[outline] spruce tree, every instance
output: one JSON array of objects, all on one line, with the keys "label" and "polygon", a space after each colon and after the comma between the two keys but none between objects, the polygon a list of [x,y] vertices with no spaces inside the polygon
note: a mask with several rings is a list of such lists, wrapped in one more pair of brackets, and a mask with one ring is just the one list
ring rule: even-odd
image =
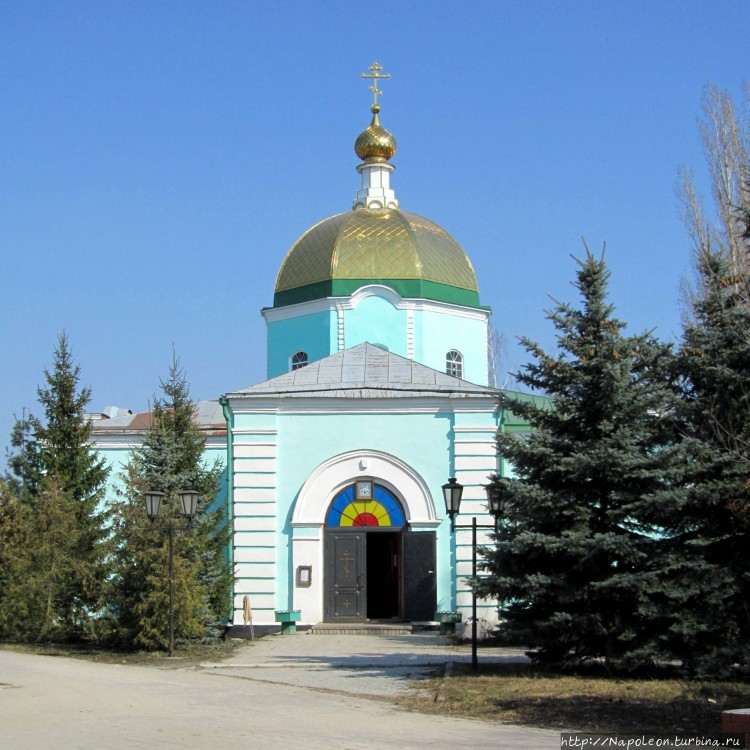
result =
[{"label": "spruce tree", "polygon": [[534,429],[524,438],[501,431],[498,437],[498,452],[513,468],[514,478],[500,480],[510,508],[498,534],[496,548],[487,552],[486,568],[491,574],[481,583],[481,592],[504,601],[502,630],[530,647],[533,658],[545,663],[569,664],[590,658],[603,658],[611,665],[633,666],[662,656],[658,636],[665,626],[662,613],[652,602],[660,592],[661,534],[680,498],[674,479],[680,450],[674,439],[671,393],[665,382],[672,358],[670,349],[649,335],[627,336],[607,299],[608,271],[603,260],[594,258],[587,248],[585,260],[579,262],[576,285],[582,300],[580,310],[560,302],[548,315],[557,332],[558,351],[550,355],[528,339],[521,340],[533,359],[518,376],[520,382],[548,396],[547,401],[505,399],[504,407],[525,418]]},{"label": "spruce tree", "polygon": [[39,466],[56,493],[70,499],[69,508],[77,532],[68,538],[51,536],[57,543],[68,546],[67,555],[76,562],[70,571],[65,592],[58,594],[55,603],[57,614],[71,636],[82,633],[83,627],[101,604],[102,588],[107,575],[108,533],[103,505],[103,495],[108,473],[106,462],[90,449],[91,423],[85,418],[85,408],[92,397],[89,387],[80,387],[80,367],[74,363],[66,332],[58,335],[58,344],[53,355],[53,367],[44,371],[46,386],[38,388],[38,398],[44,412],[44,420],[37,423],[34,436],[39,450]]},{"label": "spruce tree", "polygon": [[16,485],[0,479],[0,639],[19,641],[35,640],[42,618],[41,597],[34,584],[34,573],[31,556],[37,547],[37,536],[34,532],[32,507],[19,499]]},{"label": "spruce tree", "polygon": [[[168,639],[168,537],[165,531],[171,517],[179,531],[175,536],[174,559],[175,583],[175,638],[184,640],[217,636],[228,609],[232,578],[231,566],[224,557],[230,534],[225,507],[215,503],[222,473],[221,465],[206,466],[204,458],[205,439],[194,421],[195,406],[191,400],[184,372],[175,357],[167,380],[161,382],[163,396],[154,400],[151,423],[141,447],[134,454],[126,469],[124,480],[125,489],[114,507],[117,565],[113,593],[119,638],[123,644],[149,649],[165,649]],[[180,516],[178,492],[188,488],[195,489],[200,495],[198,511],[191,530],[184,530],[185,523]],[[146,517],[143,495],[146,490],[159,490],[165,495],[159,518],[153,524]]]},{"label": "spruce tree", "polygon": [[88,445],[92,428],[91,424],[85,417],[85,408],[91,400],[91,390],[87,386],[79,389],[80,367],[74,363],[67,336],[64,331],[58,338],[58,344],[53,356],[53,370],[44,369],[46,385],[37,389],[39,403],[43,407],[44,421],[36,421],[34,437],[39,450],[39,461],[43,474],[57,477],[62,490],[70,494],[73,499],[79,503],[78,520],[81,525],[90,527],[94,536],[98,535],[101,525],[101,516],[96,512],[108,471],[104,460],[93,453]]},{"label": "spruce tree", "polygon": [[679,531],[695,557],[704,567],[722,571],[724,578],[714,597],[721,593],[721,598],[713,608],[698,600],[692,617],[700,619],[707,634],[719,633],[719,637],[707,638],[709,647],[695,647],[702,670],[720,672],[736,662],[749,664],[750,622],[750,431],[750,309],[746,295],[746,280],[737,277],[734,266],[725,254],[705,251],[698,258],[700,285],[693,307],[693,317],[684,326],[680,362],[685,428],[693,449],[687,480],[687,500],[680,517]]},{"label": "spruce tree", "polygon": [[6,450],[8,471],[5,476],[8,490],[12,491],[17,498],[29,504],[33,504],[38,491],[42,476],[42,472],[40,464],[39,447],[36,438],[36,432],[40,426],[38,420],[24,409],[21,417],[15,419],[10,438],[10,451]]},{"label": "spruce tree", "polygon": [[[38,388],[38,397],[44,413],[44,419],[26,415],[16,422],[11,438],[13,450],[8,459],[7,486],[17,501],[28,507],[24,512],[8,503],[5,510],[17,520],[28,514],[28,538],[18,553],[28,558],[26,597],[41,597],[46,604],[36,622],[27,624],[24,632],[35,638],[73,639],[91,636],[91,627],[101,608],[103,587],[107,574],[108,536],[103,494],[108,471],[104,461],[89,448],[91,426],[83,412],[90,399],[90,388],[79,388],[80,368],[74,362],[65,332],[58,337],[51,370],[44,369],[46,386]],[[11,545],[22,537],[12,536],[5,541]],[[35,611],[36,604],[28,606]]]}]

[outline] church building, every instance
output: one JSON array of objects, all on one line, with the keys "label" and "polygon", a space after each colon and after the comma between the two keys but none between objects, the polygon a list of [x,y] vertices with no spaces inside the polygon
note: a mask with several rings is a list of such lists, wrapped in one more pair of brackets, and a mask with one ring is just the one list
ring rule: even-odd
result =
[{"label": "church building", "polygon": [[[435,222],[401,209],[391,184],[396,140],[379,122],[378,83],[388,76],[376,62],[363,77],[372,79],[372,122],[355,140],[359,177],[350,210],[322,219],[293,243],[280,265],[271,306],[261,310],[267,327],[267,380],[199,404],[195,415],[207,438],[207,458],[222,457],[227,485],[218,500],[226,504],[233,531],[231,554],[235,570],[232,624],[243,625],[243,604],[250,602],[255,625],[273,625],[291,611],[301,624],[434,621],[438,612],[460,611],[466,623],[470,614],[471,532],[464,529],[474,516],[481,525],[490,525],[485,488],[491,476],[506,471],[497,458],[495,437],[498,430],[526,430],[511,413],[501,410],[498,390],[488,383],[489,308],[480,304],[478,283],[470,259],[455,239]],[[95,422],[93,445],[115,466],[124,464],[148,423],[148,415],[114,414]],[[442,487],[453,476],[465,487],[455,532],[446,513]],[[497,619],[496,602],[481,602],[478,618],[491,627]]]}]

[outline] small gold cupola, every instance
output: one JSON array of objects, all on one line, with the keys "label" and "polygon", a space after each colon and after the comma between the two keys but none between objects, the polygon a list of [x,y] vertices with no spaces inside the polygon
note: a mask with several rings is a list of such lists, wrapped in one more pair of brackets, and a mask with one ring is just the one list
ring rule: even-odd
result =
[{"label": "small gold cupola", "polygon": [[362,161],[388,161],[395,154],[397,147],[396,141],[392,134],[380,125],[378,115],[380,108],[378,104],[373,104],[371,108],[373,115],[371,125],[358,136],[354,148],[357,155]]},{"label": "small gold cupola", "polygon": [[383,69],[376,60],[369,68],[370,73],[361,73],[362,77],[372,79],[372,84],[369,88],[373,95],[373,102],[371,109],[373,116],[369,127],[361,133],[356,140],[354,148],[357,155],[363,162],[356,167],[362,178],[362,184],[353,203],[353,209],[366,208],[379,209],[398,208],[398,203],[389,183],[390,174],[395,168],[389,162],[395,153],[397,146],[394,136],[380,124],[379,117],[380,107],[377,97],[383,94],[378,88],[378,80],[390,78],[390,73],[381,73]]}]

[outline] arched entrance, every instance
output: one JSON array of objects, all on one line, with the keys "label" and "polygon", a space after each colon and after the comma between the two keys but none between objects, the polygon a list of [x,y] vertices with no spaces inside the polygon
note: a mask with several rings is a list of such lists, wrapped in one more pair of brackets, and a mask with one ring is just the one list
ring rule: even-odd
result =
[{"label": "arched entrance", "polygon": [[356,622],[377,620],[432,619],[434,615],[436,592],[435,559],[435,532],[423,532],[416,534],[408,529],[403,508],[394,493],[373,479],[359,478],[338,492],[331,502],[326,515],[324,537],[324,619],[329,622]]},{"label": "arched entrance", "polygon": [[[435,612],[436,560],[436,530],[439,524],[431,494],[424,479],[410,466],[391,454],[367,448],[332,456],[313,471],[299,492],[292,518],[292,567],[296,574],[303,568],[311,572],[307,584],[294,586],[293,605],[306,621],[361,622],[370,619],[432,620]],[[366,498],[356,496],[358,481],[372,482],[372,500],[382,505],[356,506]],[[340,595],[344,583],[350,584],[349,598]],[[336,565],[339,577],[347,580],[336,580]]]}]

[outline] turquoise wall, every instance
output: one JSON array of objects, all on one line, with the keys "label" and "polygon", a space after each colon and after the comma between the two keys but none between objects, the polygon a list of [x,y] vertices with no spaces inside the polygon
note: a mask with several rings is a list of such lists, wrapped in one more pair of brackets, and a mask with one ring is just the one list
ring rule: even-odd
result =
[{"label": "turquoise wall", "polygon": [[417,311],[415,315],[415,359],[429,367],[444,372],[447,352],[454,349],[460,352],[464,359],[464,368],[463,379],[481,385],[488,385],[487,366],[487,324],[485,320],[479,320],[429,311]]},{"label": "turquoise wall", "polygon": [[[441,312],[430,310],[418,310],[414,311],[413,346],[413,360],[445,373],[447,352],[455,348],[464,358],[464,379],[480,385],[487,385],[487,319],[462,314],[461,309],[446,308]],[[302,308],[297,316],[267,323],[268,362],[266,375],[271,378],[290,371],[290,357],[297,351],[307,351],[310,363],[339,352],[337,311],[306,312]],[[344,349],[366,342],[382,345],[392,352],[404,357],[408,356],[407,335],[409,311],[399,308],[387,297],[373,294],[359,300],[355,307],[344,309]]]},{"label": "turquoise wall", "polygon": [[[292,531],[290,523],[299,491],[315,468],[334,456],[357,449],[382,451],[395,456],[418,472],[427,484],[432,495],[438,520],[445,515],[441,487],[454,472],[452,440],[454,416],[451,412],[390,414],[369,412],[365,414],[336,414],[318,415],[309,413],[279,414],[276,423],[278,431],[277,500],[277,530],[279,537],[277,565],[277,607],[292,607],[292,592],[289,585],[293,580],[291,548]],[[445,518],[437,529],[438,610],[454,609],[455,583],[452,563],[453,543],[449,522]],[[474,424],[496,427],[496,421],[491,411],[463,416]]]},{"label": "turquoise wall", "polygon": [[350,348],[359,344],[367,342],[384,346],[392,353],[405,357],[407,356],[407,344],[406,340],[407,322],[406,311],[397,309],[389,300],[376,296],[369,296],[360,301],[354,309],[346,310],[344,314],[344,328],[345,348]]},{"label": "turquoise wall", "polygon": [[270,322],[267,326],[267,377],[271,378],[290,371],[290,357],[299,350],[307,352],[310,362],[324,358],[337,351],[337,320],[335,311],[321,311]]},{"label": "turquoise wall", "polygon": [[[131,457],[133,449],[129,447],[109,446],[102,447],[98,446],[94,449],[100,458],[104,459],[109,470],[105,494],[105,503],[115,500],[125,487],[124,475],[127,464]],[[203,453],[203,466],[212,468],[217,462],[222,468],[222,476],[220,480],[220,490],[211,507],[226,504],[227,491],[226,446],[217,447],[211,446]]]}]

